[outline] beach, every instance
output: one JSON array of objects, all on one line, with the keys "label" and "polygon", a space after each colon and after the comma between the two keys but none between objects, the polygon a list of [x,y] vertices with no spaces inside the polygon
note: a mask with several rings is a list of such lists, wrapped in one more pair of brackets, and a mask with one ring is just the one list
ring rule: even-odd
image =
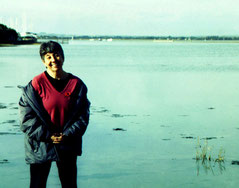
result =
[{"label": "beach", "polygon": [[[134,42],[127,41],[107,42],[72,41],[63,45],[66,58],[65,69],[80,77],[88,87],[88,97],[92,104],[89,128],[83,138],[83,155],[78,158],[78,187],[105,188],[111,187],[120,188],[149,188],[194,187],[203,188],[214,186],[232,188],[237,187],[239,165],[233,165],[231,161],[239,161],[238,139],[239,129],[239,103],[238,99],[239,91],[239,64],[238,43],[225,44],[199,43],[154,43],[138,41]],[[29,166],[25,164],[24,155],[23,135],[19,129],[18,114],[18,102],[21,92],[17,85],[25,85],[36,75],[45,70],[38,54],[39,45],[15,47],[0,47],[0,75],[1,79],[0,90],[0,163],[1,187],[27,187],[29,182]],[[212,158],[217,159],[220,149],[225,150],[225,161],[219,164],[213,160],[206,165],[195,159],[199,140],[201,146],[207,143],[210,148]],[[48,188],[60,187],[56,165],[53,164],[48,181]]]}]

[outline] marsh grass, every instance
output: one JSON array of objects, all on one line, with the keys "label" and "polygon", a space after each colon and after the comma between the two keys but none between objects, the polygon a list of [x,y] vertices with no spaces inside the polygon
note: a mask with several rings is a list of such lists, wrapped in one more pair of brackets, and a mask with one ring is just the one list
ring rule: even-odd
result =
[{"label": "marsh grass", "polygon": [[208,141],[206,140],[204,141],[204,145],[201,145],[200,143],[199,136],[197,140],[196,153],[197,172],[197,176],[198,174],[199,176],[200,166],[202,166],[205,172],[208,173],[208,171],[211,171],[213,175],[214,173],[214,168],[218,163],[219,170],[221,174],[225,169],[224,163],[225,159],[225,150],[221,147],[215,159],[212,155],[213,154],[212,151],[213,147],[208,145]]}]

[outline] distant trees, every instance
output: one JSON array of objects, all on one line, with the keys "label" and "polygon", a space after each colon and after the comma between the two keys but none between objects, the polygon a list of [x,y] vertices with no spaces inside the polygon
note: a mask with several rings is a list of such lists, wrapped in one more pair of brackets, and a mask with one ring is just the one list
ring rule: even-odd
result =
[{"label": "distant trees", "polygon": [[5,25],[1,24],[0,25],[0,43],[16,43],[18,38],[18,32],[17,34],[16,30],[9,28]]},{"label": "distant trees", "polygon": [[[87,39],[104,40],[109,39],[109,38],[121,40],[127,39],[128,40],[164,40],[183,41],[190,41],[194,40],[199,41],[222,41],[239,40],[239,36],[113,36],[108,35],[106,36],[100,36],[102,35],[96,36],[85,35],[83,36],[74,36],[74,39],[84,39],[89,40]],[[40,36],[40,38],[47,39],[47,38],[60,39],[70,39],[73,37],[71,36],[49,36],[45,35],[47,36]]]}]

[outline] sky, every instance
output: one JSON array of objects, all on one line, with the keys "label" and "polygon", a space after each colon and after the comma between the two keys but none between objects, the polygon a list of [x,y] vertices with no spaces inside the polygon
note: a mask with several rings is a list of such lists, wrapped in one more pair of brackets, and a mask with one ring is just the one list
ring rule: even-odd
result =
[{"label": "sky", "polygon": [[239,35],[239,1],[235,0],[0,0],[0,22],[10,26],[20,32],[28,31],[37,33],[41,32],[62,34],[83,35],[120,35],[143,36],[192,36],[215,35]]}]

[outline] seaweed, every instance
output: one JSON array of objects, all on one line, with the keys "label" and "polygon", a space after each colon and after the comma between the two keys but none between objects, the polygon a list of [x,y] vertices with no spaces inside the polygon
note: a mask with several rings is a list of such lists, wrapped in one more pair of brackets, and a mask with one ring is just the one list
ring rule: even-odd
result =
[{"label": "seaweed", "polygon": [[196,156],[196,160],[202,160],[202,162],[204,162],[208,160],[211,161],[211,147],[208,146],[208,142],[206,140],[203,146],[201,146],[199,141],[199,137],[198,136],[197,143]]},{"label": "seaweed", "polygon": [[2,159],[4,160],[0,160],[0,164],[3,164],[8,163],[10,162],[6,159]]},{"label": "seaweed", "polygon": [[113,128],[113,131],[126,131],[126,129],[120,128]]},{"label": "seaweed", "polygon": [[0,109],[4,109],[8,107],[2,103],[0,103]]},{"label": "seaweed", "polygon": [[234,160],[230,163],[233,165],[239,165],[239,161]]},{"label": "seaweed", "polygon": [[184,117],[188,117],[190,115],[183,114],[178,116]]},{"label": "seaweed", "polygon": [[113,114],[110,116],[116,118],[127,117],[134,116],[134,117],[138,115],[125,114],[127,115],[117,114]]},{"label": "seaweed", "polygon": [[[224,162],[225,160],[225,150],[221,147],[216,158],[213,158],[212,153],[212,147],[208,145],[208,139],[205,139],[203,147],[201,144],[200,146],[199,138],[199,136],[197,140],[196,153],[196,159],[195,157],[197,164],[197,175],[199,175],[199,168],[200,162],[204,169],[207,174],[208,169],[209,170],[214,174],[213,166],[214,168],[217,162],[220,172],[222,173],[223,170],[225,170]],[[214,163],[213,165],[212,167],[212,163]]]},{"label": "seaweed", "polygon": [[102,110],[95,111],[98,113],[106,113],[110,111],[106,109],[102,109]]},{"label": "seaweed", "polygon": [[16,120],[7,120],[7,121],[0,123],[3,124],[9,124],[7,123],[11,124],[16,122]]},{"label": "seaweed", "polygon": [[217,137],[206,137],[201,139],[205,140],[208,140],[217,139]]},{"label": "seaweed", "polygon": [[22,133],[10,132],[0,132],[0,135],[18,135]]},{"label": "seaweed", "polygon": [[112,114],[112,117],[116,118],[123,117],[125,116],[118,114]]},{"label": "seaweed", "polygon": [[216,108],[212,107],[207,108],[210,110],[214,110]]},{"label": "seaweed", "polygon": [[218,155],[218,156],[215,160],[215,162],[224,162],[225,158],[225,150],[222,148],[220,148]]},{"label": "seaweed", "polygon": [[18,107],[11,107],[10,109],[16,110],[14,109],[16,109],[17,111]]},{"label": "seaweed", "polygon": [[181,138],[188,139],[197,139],[195,137],[189,136],[184,136]]}]

